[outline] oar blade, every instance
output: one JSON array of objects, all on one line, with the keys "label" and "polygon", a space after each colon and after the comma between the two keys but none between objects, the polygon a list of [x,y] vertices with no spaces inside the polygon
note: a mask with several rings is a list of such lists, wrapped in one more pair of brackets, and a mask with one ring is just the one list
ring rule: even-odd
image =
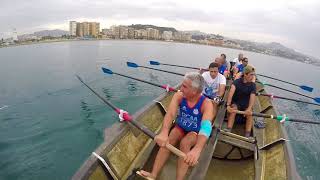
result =
[{"label": "oar blade", "polygon": [[306,91],[311,92],[313,91],[313,88],[308,86],[302,85],[298,87],[300,87],[300,88]]},{"label": "oar blade", "polygon": [[114,74],[112,73],[114,72],[109,69],[102,67],[102,71],[107,74]]},{"label": "oar blade", "polygon": [[156,61],[149,61],[150,65],[160,65],[160,63]]},{"label": "oar blade", "polygon": [[314,102],[315,101],[318,103],[320,103],[320,97],[316,97],[318,98],[314,98]]},{"label": "oar blade", "polygon": [[128,67],[137,68],[140,66],[135,63],[131,62],[127,62],[127,65]]}]

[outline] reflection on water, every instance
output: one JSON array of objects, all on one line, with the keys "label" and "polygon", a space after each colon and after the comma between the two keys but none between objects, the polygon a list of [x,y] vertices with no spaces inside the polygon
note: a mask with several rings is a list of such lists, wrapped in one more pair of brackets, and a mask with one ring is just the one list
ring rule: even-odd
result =
[{"label": "reflection on water", "polygon": [[154,81],[158,82],[159,80],[158,76],[151,72],[150,71],[149,76],[152,81]]},{"label": "reflection on water", "polygon": [[0,106],[0,110],[1,110],[8,107],[9,106],[5,105],[1,107]]},{"label": "reflection on water", "polygon": [[104,97],[108,100],[110,100],[112,97],[112,92],[109,88],[104,87],[102,88],[102,92],[103,92],[105,96]]},{"label": "reflection on water", "polygon": [[137,86],[138,87],[137,81],[129,80],[127,84],[128,84],[127,88],[128,90],[128,94],[131,95],[135,95],[137,90],[138,90]]},{"label": "reflection on water", "polygon": [[92,114],[92,111],[87,104],[87,103],[82,100],[81,99],[81,103],[80,105],[82,110],[82,114],[84,114],[85,119],[91,124],[92,124],[95,122],[91,119],[90,118]]}]

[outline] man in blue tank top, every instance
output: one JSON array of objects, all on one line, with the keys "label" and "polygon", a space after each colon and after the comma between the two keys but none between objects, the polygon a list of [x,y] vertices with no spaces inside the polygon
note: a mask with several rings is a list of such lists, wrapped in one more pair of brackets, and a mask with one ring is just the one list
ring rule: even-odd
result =
[{"label": "man in blue tank top", "polygon": [[228,73],[228,69],[227,65],[222,57],[221,56],[216,58],[215,57],[215,61],[213,61],[219,65],[218,69],[220,74],[224,75],[227,79]]},{"label": "man in blue tank top", "polygon": [[[174,146],[180,142],[180,150],[186,154],[186,158],[178,158],[176,178],[178,180],[183,180],[189,167],[196,165],[201,152],[205,144],[211,133],[211,123],[213,119],[213,107],[211,101],[202,95],[204,84],[204,78],[198,73],[187,73],[185,76],[179,92],[175,93],[171,101],[166,114],[164,118],[161,132],[155,137],[155,140],[160,147],[153,166],[152,172],[148,172],[141,170],[136,173],[146,178],[155,179],[168,159],[170,152],[165,146],[168,142]],[[173,120],[178,113],[178,116],[172,129],[170,132]]]}]

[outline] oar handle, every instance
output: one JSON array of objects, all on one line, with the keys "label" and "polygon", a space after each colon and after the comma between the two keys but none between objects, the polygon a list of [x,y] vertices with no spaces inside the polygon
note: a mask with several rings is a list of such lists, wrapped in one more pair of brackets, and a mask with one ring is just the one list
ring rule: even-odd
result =
[{"label": "oar handle", "polygon": [[168,143],[166,144],[166,148],[178,156],[182,158],[185,158],[186,156],[186,154],[178,149],[172,145]]},{"label": "oar handle", "polygon": [[155,133],[146,127],[147,126],[142,125],[136,121],[128,121],[128,122],[143,132],[148,136],[153,139],[155,138]]},{"label": "oar handle", "polygon": [[[269,115],[260,113],[252,112],[251,115],[254,116],[263,117],[268,118],[271,116]],[[236,113],[239,114],[246,115],[245,111],[241,111],[237,110]]]}]

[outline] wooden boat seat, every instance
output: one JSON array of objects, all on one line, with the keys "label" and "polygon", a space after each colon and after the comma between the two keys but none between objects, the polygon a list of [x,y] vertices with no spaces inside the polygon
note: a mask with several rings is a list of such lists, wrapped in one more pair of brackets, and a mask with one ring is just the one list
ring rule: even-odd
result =
[{"label": "wooden boat seat", "polygon": [[220,134],[219,139],[219,141],[221,141],[234,146],[246,149],[252,151],[256,150],[255,149],[256,144],[253,142],[249,142],[242,139],[239,139],[233,136],[229,136],[224,134]]}]

